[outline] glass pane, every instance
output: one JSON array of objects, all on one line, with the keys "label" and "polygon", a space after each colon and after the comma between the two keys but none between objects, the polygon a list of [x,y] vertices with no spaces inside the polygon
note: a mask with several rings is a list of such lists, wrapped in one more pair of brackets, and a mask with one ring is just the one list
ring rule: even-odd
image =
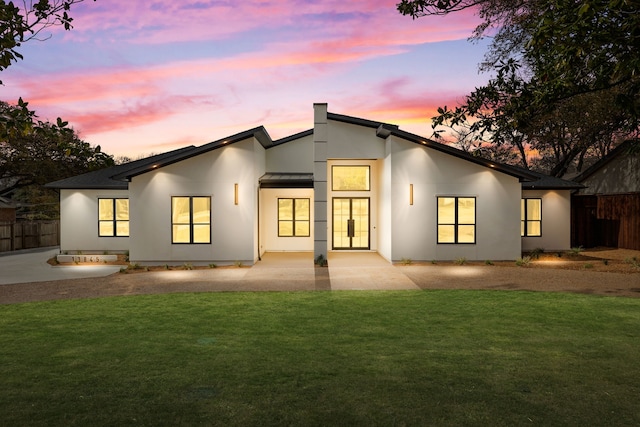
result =
[{"label": "glass pane", "polygon": [[539,221],[528,221],[527,224],[527,235],[530,236],[541,236],[541,222]]},{"label": "glass pane", "polygon": [[114,236],[113,221],[99,221],[99,236]]},{"label": "glass pane", "polygon": [[455,224],[455,198],[438,197],[438,224]]},{"label": "glass pane", "polygon": [[172,243],[190,243],[190,225],[173,225],[173,238]]},{"label": "glass pane", "polygon": [[282,237],[288,237],[293,236],[293,221],[287,220],[285,221],[279,221],[278,224],[278,235]]},{"label": "glass pane", "polygon": [[458,198],[458,224],[475,224],[475,198]]},{"label": "glass pane", "polygon": [[210,225],[193,225],[193,243],[210,243]]},{"label": "glass pane", "polygon": [[338,248],[346,248],[350,246],[350,240],[347,234],[348,229],[347,226],[347,222],[349,218],[349,199],[333,198],[333,221],[332,225],[333,229],[333,247]]},{"label": "glass pane", "polygon": [[296,220],[310,220],[310,199],[295,199],[295,216]]},{"label": "glass pane", "polygon": [[295,236],[304,237],[310,236],[310,222],[308,221],[296,221],[295,226]]},{"label": "glass pane", "polygon": [[525,236],[525,221],[521,221],[521,236]]},{"label": "glass pane", "polygon": [[113,203],[113,199],[99,199],[99,220],[114,220]]},{"label": "glass pane", "polygon": [[177,224],[189,224],[190,220],[189,197],[172,197],[172,223]]},{"label": "glass pane", "polygon": [[332,191],[370,191],[370,166],[332,166]]},{"label": "glass pane", "polygon": [[458,243],[475,243],[475,226],[471,225],[460,225],[458,228]]},{"label": "glass pane", "polygon": [[525,199],[521,199],[521,221],[524,221],[526,219],[525,216]]},{"label": "glass pane", "polygon": [[293,220],[293,199],[278,199],[278,220]]},{"label": "glass pane", "polygon": [[192,201],[193,207],[193,224],[210,224],[210,197],[193,197]]},{"label": "glass pane", "polygon": [[116,221],[116,235],[119,236],[129,236],[129,221]]},{"label": "glass pane", "polygon": [[116,207],[116,218],[114,219],[121,220],[129,220],[129,200],[127,199],[116,199],[115,203]]},{"label": "glass pane", "polygon": [[527,220],[541,220],[541,199],[527,199]]},{"label": "glass pane", "polygon": [[455,231],[455,226],[451,225],[438,225],[438,243],[455,243],[454,235]]}]

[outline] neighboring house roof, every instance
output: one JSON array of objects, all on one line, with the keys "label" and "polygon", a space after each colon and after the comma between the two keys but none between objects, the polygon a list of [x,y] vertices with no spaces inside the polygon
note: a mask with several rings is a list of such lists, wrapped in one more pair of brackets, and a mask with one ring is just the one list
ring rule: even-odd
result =
[{"label": "neighboring house roof", "polygon": [[118,175],[134,169],[151,165],[166,159],[194,149],[194,145],[184,148],[134,161],[128,163],[94,171],[49,183],[44,187],[60,189],[105,189],[124,190],[128,189],[128,183],[126,180],[115,178]]},{"label": "neighboring house roof", "polygon": [[574,181],[579,182],[584,182],[588,178],[593,175],[601,169],[619,156],[624,153],[628,153],[633,144],[637,144],[640,142],[637,140],[627,140],[622,143],[612,150],[604,157],[592,165],[580,174],[574,178]]},{"label": "neighboring house roof", "polygon": [[522,183],[522,188],[526,190],[549,190],[553,189],[562,190],[575,190],[584,188],[584,185],[573,181],[550,176],[540,173],[532,171],[527,171],[539,177],[537,180]]},{"label": "neighboring house roof", "polygon": [[18,207],[18,204],[10,199],[5,197],[0,196],[0,209],[14,209]]}]

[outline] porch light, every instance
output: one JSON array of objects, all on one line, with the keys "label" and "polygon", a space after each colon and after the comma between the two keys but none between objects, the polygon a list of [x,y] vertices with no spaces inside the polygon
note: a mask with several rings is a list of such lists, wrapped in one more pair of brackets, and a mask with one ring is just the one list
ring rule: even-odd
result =
[{"label": "porch light", "polygon": [[413,184],[410,184],[409,187],[409,204],[412,205],[414,204],[413,189]]},{"label": "porch light", "polygon": [[234,186],[234,204],[237,205],[239,204],[238,187],[238,183],[235,183]]}]

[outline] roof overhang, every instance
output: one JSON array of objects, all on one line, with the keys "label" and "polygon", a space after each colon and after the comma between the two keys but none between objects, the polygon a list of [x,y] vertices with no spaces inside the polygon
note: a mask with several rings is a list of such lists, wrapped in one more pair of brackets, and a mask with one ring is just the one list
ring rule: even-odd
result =
[{"label": "roof overhang", "polygon": [[265,173],[259,180],[260,188],[314,188],[313,173],[279,173]]}]

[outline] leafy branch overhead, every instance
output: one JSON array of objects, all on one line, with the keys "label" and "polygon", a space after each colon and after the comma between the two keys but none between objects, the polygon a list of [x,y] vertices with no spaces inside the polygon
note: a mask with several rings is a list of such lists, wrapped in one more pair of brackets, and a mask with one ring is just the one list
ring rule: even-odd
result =
[{"label": "leafy branch overhead", "polygon": [[544,168],[561,177],[571,166],[580,167],[585,156],[600,157],[623,138],[638,138],[640,118],[640,54],[640,11],[638,2],[629,0],[588,0],[579,2],[563,0],[524,0],[517,2],[506,0],[402,0],[397,6],[400,13],[416,18],[456,13],[466,9],[473,10],[482,20],[470,37],[473,41],[491,36],[492,43],[479,69],[491,72],[494,76],[488,83],[470,93],[463,104],[453,108],[441,107],[433,121],[433,128],[466,125],[480,147],[486,141],[496,147],[509,146],[520,153],[520,163],[528,168],[527,149],[533,148],[539,155]]},{"label": "leafy branch overhead", "polygon": [[18,50],[22,44],[33,39],[40,40],[48,38],[51,36],[42,36],[43,31],[54,26],[62,26],[66,30],[71,30],[73,19],[69,14],[72,5],[83,2],[84,0],[34,0],[16,2],[19,6],[12,1],[0,3],[0,71],[6,69],[13,63],[24,58]]}]

